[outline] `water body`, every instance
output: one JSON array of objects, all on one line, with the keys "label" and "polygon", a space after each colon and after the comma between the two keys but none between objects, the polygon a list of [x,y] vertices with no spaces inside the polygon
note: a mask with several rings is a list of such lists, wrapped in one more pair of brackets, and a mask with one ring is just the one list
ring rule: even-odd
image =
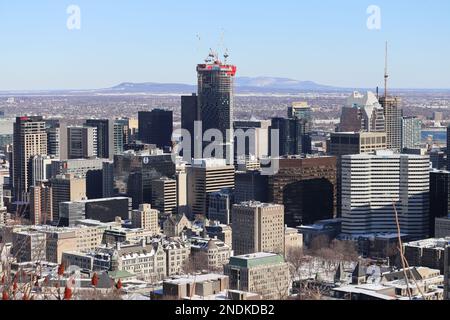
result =
[{"label": "water body", "polygon": [[446,131],[431,131],[423,130],[422,133],[422,140],[425,141],[428,137],[429,136],[433,136],[433,140],[440,143],[446,143],[447,139],[447,135]]}]

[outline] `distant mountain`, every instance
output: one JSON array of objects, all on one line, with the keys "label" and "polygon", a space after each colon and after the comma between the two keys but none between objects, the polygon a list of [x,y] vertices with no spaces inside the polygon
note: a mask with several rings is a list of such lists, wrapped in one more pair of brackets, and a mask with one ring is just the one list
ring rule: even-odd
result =
[{"label": "distant mountain", "polygon": [[96,90],[101,92],[122,93],[187,93],[196,92],[196,86],[192,85],[181,84],[171,83],[154,83],[150,82],[146,83],[135,83],[125,82],[111,88]]},{"label": "distant mountain", "polygon": [[314,82],[310,81],[300,81],[292,79],[287,78],[269,77],[240,77],[236,79],[236,87],[240,89],[245,91],[249,90],[264,91],[293,91],[312,91],[335,90],[339,90],[339,88],[318,84]]},{"label": "distant mountain", "polygon": [[[239,77],[235,80],[237,93],[247,93],[251,92],[256,93],[295,93],[299,91],[320,91],[331,90],[333,91],[341,89],[335,87],[323,85],[310,81],[300,81],[286,78],[268,77]],[[197,86],[193,85],[170,83],[137,83],[125,82],[111,88],[96,90],[105,93],[186,93],[197,92]]]}]

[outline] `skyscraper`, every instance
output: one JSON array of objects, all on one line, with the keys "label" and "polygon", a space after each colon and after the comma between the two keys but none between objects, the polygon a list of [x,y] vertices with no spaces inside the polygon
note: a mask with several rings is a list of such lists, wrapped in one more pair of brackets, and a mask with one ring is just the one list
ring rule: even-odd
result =
[{"label": "skyscraper", "polygon": [[282,205],[268,204],[252,201],[234,205],[231,217],[232,221],[233,235],[232,239],[233,245],[233,249],[236,255],[252,254],[259,252],[266,252],[284,254],[284,208]]},{"label": "skyscraper", "polygon": [[308,131],[312,130],[311,129],[312,121],[312,110],[310,106],[309,106],[307,102],[294,102],[291,107],[288,107],[288,118],[293,119],[301,119],[305,120],[306,123],[309,124]]},{"label": "skyscraper", "polygon": [[152,198],[152,207],[160,212],[164,216],[168,216],[172,214],[176,214],[177,202],[177,181],[174,179],[170,179],[166,177],[162,177],[151,182]]},{"label": "skyscraper", "polygon": [[450,215],[450,172],[448,171],[434,170],[430,172],[430,218],[429,230],[430,230],[429,236],[434,236],[435,219],[438,218],[446,217]]},{"label": "skyscraper", "polygon": [[402,149],[414,149],[419,148],[421,143],[421,139],[422,121],[415,117],[402,117]]},{"label": "skyscraper", "polygon": [[[230,65],[226,63],[222,63],[218,58],[217,54],[211,53],[204,63],[197,66],[198,80],[198,105],[200,109],[200,115],[202,123],[202,127],[203,133],[210,129],[217,129],[222,133],[224,144],[223,158],[227,159],[228,163],[232,163],[233,153],[233,129],[234,107],[234,79],[237,70],[236,66]],[[225,54],[225,59],[228,57]]]},{"label": "skyscraper", "polygon": [[365,154],[342,156],[342,216],[343,220],[342,229],[343,234],[356,235],[374,233],[397,233],[394,204],[398,213],[399,222],[402,233],[407,234],[412,238],[422,239],[428,235],[429,221],[429,157],[416,155],[396,154],[390,151],[377,151],[375,155]]},{"label": "skyscraper", "polygon": [[383,107],[386,121],[387,144],[387,148],[400,151],[402,146],[402,117],[403,113],[401,109],[400,110],[401,99],[397,97],[381,97],[380,102]]},{"label": "skyscraper", "polygon": [[[308,129],[310,125],[307,121],[300,119],[273,118],[270,130],[279,130],[279,155],[284,156],[293,155],[311,154],[311,138]],[[270,143],[271,154],[275,154],[273,149],[275,147]]]},{"label": "skyscraper", "polygon": [[380,103],[383,107],[386,126],[385,126],[387,137],[387,148],[397,151],[401,151],[402,145],[402,119],[403,113],[400,107],[401,103],[401,99],[398,97],[388,95],[388,77],[389,79],[388,70],[388,60],[387,56],[388,52],[388,46],[386,42],[385,70],[384,81],[385,79],[385,89],[384,96],[379,99]]},{"label": "skyscraper", "polygon": [[63,160],[67,159],[67,147],[66,143],[67,139],[67,125],[62,121],[58,119],[45,119],[46,124],[47,138],[47,154],[56,158]]},{"label": "skyscraper", "polygon": [[112,160],[114,155],[114,121],[107,119],[90,119],[85,121],[86,126],[93,127],[97,128],[97,157],[102,158],[108,159]]},{"label": "skyscraper", "polygon": [[95,158],[97,155],[97,128],[88,126],[81,127],[80,125],[76,127],[67,127],[67,134],[68,142],[67,140],[68,150],[68,159],[84,159]]},{"label": "skyscraper", "polygon": [[40,183],[30,187],[30,220],[32,224],[36,225],[45,224],[49,222],[53,221],[52,204],[52,193],[51,188],[47,185],[43,183]]},{"label": "skyscraper", "polygon": [[277,174],[269,177],[268,187],[269,191],[268,198],[268,202],[284,205],[285,215],[285,223],[290,227],[294,228],[303,224],[311,224],[319,220],[330,219],[335,217],[336,207],[336,157],[287,157],[279,159],[279,170]]},{"label": "skyscraper", "polygon": [[208,214],[208,194],[219,191],[226,188],[234,189],[234,178],[235,170],[233,165],[227,165],[225,159],[196,159],[192,165],[192,166],[186,168],[188,185],[187,183],[188,200],[188,204],[191,208],[193,214],[204,215]]},{"label": "skyscraper", "polygon": [[189,96],[181,96],[181,128],[188,131],[191,137],[191,151],[190,158],[194,157],[194,141],[197,140],[200,144],[202,141],[201,137],[195,137],[194,132],[195,125],[195,121],[200,121],[200,111],[198,107],[198,96],[194,93]]},{"label": "skyscraper", "polygon": [[86,179],[77,177],[72,175],[59,175],[50,181],[52,193],[52,202],[53,222],[59,222],[60,214],[60,203],[78,201],[86,199]]},{"label": "skyscraper", "polygon": [[47,134],[45,128],[45,123],[42,117],[26,117],[17,117],[14,126],[13,167],[12,165],[13,180],[14,198],[17,200],[26,200],[26,193],[27,193],[32,181],[31,164],[32,157],[38,155],[47,155]]},{"label": "skyscraper", "polygon": [[447,170],[450,171],[450,126],[448,126],[447,131]]},{"label": "skyscraper", "polygon": [[372,92],[368,91],[364,95],[358,92],[353,92],[351,96],[347,98],[345,105],[342,110],[338,132],[385,132],[385,118],[383,109],[377,98]]},{"label": "skyscraper", "polygon": [[138,113],[139,131],[139,135],[140,139],[143,143],[154,144],[161,149],[168,148],[172,147],[173,119],[173,113],[174,112],[160,109],[156,109],[151,111],[142,111]]}]

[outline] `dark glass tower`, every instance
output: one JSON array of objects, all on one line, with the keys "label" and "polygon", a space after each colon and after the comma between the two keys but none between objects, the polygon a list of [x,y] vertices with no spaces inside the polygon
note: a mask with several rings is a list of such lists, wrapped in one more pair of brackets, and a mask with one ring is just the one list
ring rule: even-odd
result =
[{"label": "dark glass tower", "polygon": [[97,128],[97,157],[99,158],[112,159],[114,152],[114,126],[112,121],[105,119],[100,120],[98,119],[91,119],[86,121],[86,126],[94,127]]},{"label": "dark glass tower", "polygon": [[[292,155],[311,154],[311,138],[309,134],[309,124],[303,119],[297,119],[273,118],[272,123],[271,130],[279,129],[279,153],[281,156]],[[271,152],[273,147],[271,146]]]},{"label": "dark glass tower", "polygon": [[172,147],[173,119],[173,115],[172,111],[163,110],[159,109],[154,109],[156,110],[139,112],[138,114],[139,138],[143,143],[154,144],[161,149],[168,148]]},{"label": "dark glass tower", "polygon": [[430,172],[430,229],[429,227],[430,236],[434,236],[435,226],[435,219],[445,217],[450,213],[450,172],[444,171],[435,170]]},{"label": "dark glass tower", "polygon": [[[194,142],[196,138],[194,135],[194,131],[195,121],[199,121],[200,117],[198,105],[198,98],[196,94],[192,94],[191,96],[181,96],[181,128],[188,131],[191,137],[191,158],[194,154]],[[201,138],[198,142],[201,143]]]},{"label": "dark glass tower", "polygon": [[[229,155],[228,159],[231,163],[233,156],[233,136],[234,88],[234,78],[237,70],[236,66],[221,63],[215,54],[211,54],[204,64],[197,65],[198,81],[198,106],[199,106],[203,132],[212,129],[217,129],[222,133],[224,141],[224,156]],[[227,130],[230,135],[227,137]]]},{"label": "dark glass tower", "polygon": [[447,129],[447,170],[450,171],[450,125]]}]

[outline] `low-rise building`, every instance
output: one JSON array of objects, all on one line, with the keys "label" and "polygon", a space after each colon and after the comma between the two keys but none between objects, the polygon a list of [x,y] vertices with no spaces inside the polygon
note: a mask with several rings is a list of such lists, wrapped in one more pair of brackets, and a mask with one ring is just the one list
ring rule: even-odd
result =
[{"label": "low-rise building", "polygon": [[404,245],[404,255],[410,266],[419,266],[431,268],[440,270],[441,273],[444,274],[444,270],[445,262],[444,264],[445,248],[446,246],[450,245],[450,238],[433,238],[406,243]]},{"label": "low-rise building", "polygon": [[449,217],[437,218],[435,220],[435,237],[437,238],[441,238],[450,237],[450,215]]},{"label": "low-rise building", "polygon": [[167,241],[163,242],[163,248],[166,253],[166,264],[167,276],[179,275],[183,272],[183,268],[187,262],[190,256],[191,252],[190,243],[180,240],[175,240],[173,241]]},{"label": "low-rise building", "polygon": [[220,293],[228,289],[229,287],[228,280],[228,276],[217,274],[203,274],[199,275],[192,275],[163,280],[163,288],[159,298],[166,299],[174,299],[178,300],[195,297],[194,296],[206,297]]},{"label": "low-rise building", "polygon": [[199,267],[203,269],[212,270],[221,270],[224,265],[228,263],[230,258],[232,255],[232,251],[231,247],[227,245],[222,241],[218,239],[205,238],[197,237],[193,237],[189,239],[191,246],[191,252],[193,260],[197,262]]},{"label": "low-rise building", "polygon": [[163,230],[164,234],[168,237],[177,237],[181,236],[183,232],[187,229],[191,228],[191,223],[184,214],[179,214],[181,215],[171,215],[164,221],[163,226]]},{"label": "low-rise building", "polygon": [[303,238],[302,234],[299,233],[297,229],[285,227],[285,249],[284,251],[287,255],[290,251],[295,250],[293,251],[298,250],[303,248]]},{"label": "low-rise building", "polygon": [[217,222],[216,222],[204,227],[204,234],[205,238],[206,236],[210,238],[216,238],[222,241],[231,248],[232,246],[232,228],[228,225],[224,225]]},{"label": "low-rise building", "polygon": [[46,235],[42,233],[35,230],[21,230],[12,233],[12,254],[16,259],[18,263],[25,262],[29,262],[46,261]]},{"label": "low-rise building", "polygon": [[261,295],[263,299],[270,300],[284,299],[288,296],[290,287],[289,266],[281,255],[269,253],[256,253],[254,254],[231,257],[229,263],[224,266],[224,274],[229,276],[230,285],[230,289],[247,291],[256,293]]}]

